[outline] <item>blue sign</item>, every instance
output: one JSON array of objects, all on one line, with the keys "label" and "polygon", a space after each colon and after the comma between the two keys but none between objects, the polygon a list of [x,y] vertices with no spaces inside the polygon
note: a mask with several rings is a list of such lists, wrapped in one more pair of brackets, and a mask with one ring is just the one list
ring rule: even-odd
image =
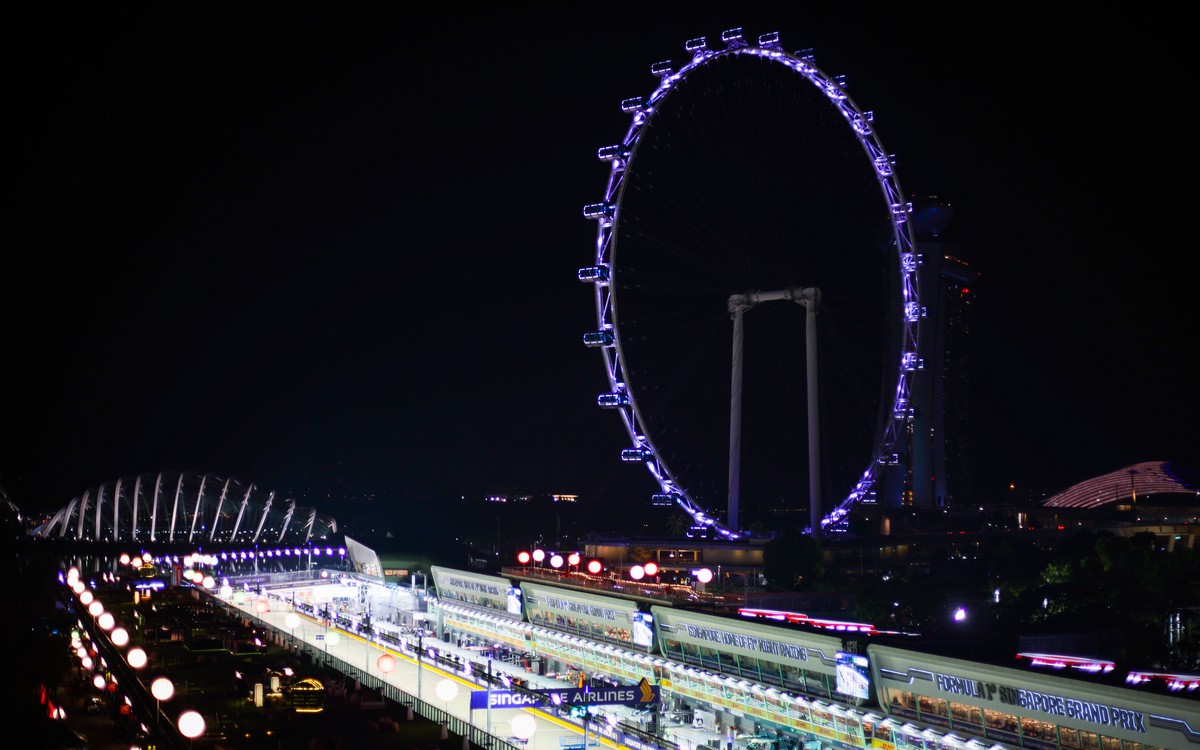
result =
[{"label": "blue sign", "polygon": [[638,685],[630,686],[598,688],[565,688],[527,691],[479,690],[472,691],[470,709],[484,709],[490,707],[494,709],[509,708],[528,708],[561,707],[619,704],[634,707],[644,707],[656,704],[660,701],[660,687],[651,685],[644,678]]}]

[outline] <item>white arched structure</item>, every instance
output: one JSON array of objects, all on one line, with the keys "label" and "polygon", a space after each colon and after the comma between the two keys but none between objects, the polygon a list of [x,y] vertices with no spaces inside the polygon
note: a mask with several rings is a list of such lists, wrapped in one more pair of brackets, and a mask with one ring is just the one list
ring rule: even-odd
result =
[{"label": "white arched structure", "polygon": [[[298,507],[294,499],[288,498],[286,509],[274,506],[275,492],[259,492],[254,484],[244,485],[236,479],[191,472],[161,472],[133,477],[123,477],[87,490],[52,515],[50,520],[31,533],[36,537],[97,541],[165,542],[256,543],[262,538],[286,544],[303,544],[315,539],[322,539],[337,531],[336,521],[312,508]],[[168,496],[162,492],[163,485],[174,482],[175,490]],[[146,495],[143,489],[151,486],[154,490]],[[241,494],[241,502],[229,500]],[[254,520],[242,524],[247,515]]]}]

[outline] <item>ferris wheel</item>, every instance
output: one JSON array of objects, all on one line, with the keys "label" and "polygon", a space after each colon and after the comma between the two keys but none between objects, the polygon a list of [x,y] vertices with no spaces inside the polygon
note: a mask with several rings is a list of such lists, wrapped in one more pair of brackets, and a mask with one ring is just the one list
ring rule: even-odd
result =
[{"label": "ferris wheel", "polygon": [[906,202],[890,156],[879,141],[871,112],[860,109],[846,93],[845,81],[820,71],[809,52],[786,53],[776,33],[761,34],[753,44],[735,29],[723,32],[716,47],[699,37],[683,45],[690,58],[680,68],[666,60],[650,67],[659,84],[649,96],[624,99],[619,106],[633,119],[621,142],[598,149],[598,158],[611,166],[602,201],[584,206],[583,216],[597,223],[594,263],[579,270],[578,278],[594,287],[597,328],[583,335],[583,343],[601,352],[609,384],[596,403],[620,415],[631,442],[619,455],[623,462],[644,464],[659,487],[652,502],[682,507],[697,524],[728,540],[746,536],[746,515],[807,510],[809,533],[842,531],[855,503],[874,503],[883,484],[901,482],[913,414],[908,394],[919,369],[918,325],[924,311],[918,298],[917,261]]}]

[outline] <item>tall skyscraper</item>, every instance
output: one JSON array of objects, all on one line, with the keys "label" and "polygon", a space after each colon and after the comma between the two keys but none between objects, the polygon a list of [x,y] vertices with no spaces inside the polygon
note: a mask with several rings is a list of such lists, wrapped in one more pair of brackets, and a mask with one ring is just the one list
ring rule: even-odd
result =
[{"label": "tall skyscraper", "polygon": [[912,218],[917,251],[921,261],[919,269],[920,299],[927,312],[920,329],[919,353],[924,361],[924,370],[914,383],[911,401],[914,408],[910,450],[911,484],[899,499],[899,505],[922,509],[948,509],[968,499],[970,492],[970,473],[967,432],[969,415],[970,387],[968,368],[972,307],[978,275],[959,254],[957,244],[946,240],[945,230],[955,214],[953,208],[946,202],[932,197],[915,201]]}]

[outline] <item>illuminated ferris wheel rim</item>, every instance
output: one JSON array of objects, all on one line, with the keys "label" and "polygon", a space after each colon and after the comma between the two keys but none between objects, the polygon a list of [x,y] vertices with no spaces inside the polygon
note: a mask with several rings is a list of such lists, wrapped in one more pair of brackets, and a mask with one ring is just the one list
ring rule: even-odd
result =
[{"label": "illuminated ferris wheel rim", "polygon": [[733,55],[751,55],[786,66],[817,87],[846,120],[870,161],[890,218],[902,293],[899,313],[902,329],[891,414],[879,431],[879,440],[866,469],[846,498],[821,520],[821,526],[833,528],[844,522],[851,508],[873,492],[879,466],[897,461],[895,450],[901,427],[913,416],[909,401],[911,374],[918,369],[918,321],[923,314],[918,295],[917,261],[909,218],[912,206],[906,202],[894,169],[894,158],[885,151],[872,125],[873,113],[860,109],[837,80],[818,69],[809,53],[792,54],[783,51],[777,32],[760,35],[755,46],[745,41],[740,28],[721,33],[724,50],[710,49],[704,37],[689,40],[684,46],[692,59],[677,71],[669,60],[651,65],[651,74],[661,76],[660,85],[648,96],[622,100],[621,110],[632,115],[632,122],[620,144],[600,148],[597,157],[612,164],[603,202],[584,206],[584,217],[598,222],[594,266],[579,270],[579,280],[595,285],[597,329],[584,335],[584,344],[601,349],[611,391],[597,397],[598,405],[618,411],[633,444],[620,454],[623,461],[644,463],[666,496],[700,524],[713,529],[724,539],[738,539],[746,533],[725,526],[698,505],[662,460],[631,391],[619,329],[612,280],[612,259],[616,244],[616,228],[624,195],[625,178],[643,135],[663,101],[687,75],[717,59]]}]

